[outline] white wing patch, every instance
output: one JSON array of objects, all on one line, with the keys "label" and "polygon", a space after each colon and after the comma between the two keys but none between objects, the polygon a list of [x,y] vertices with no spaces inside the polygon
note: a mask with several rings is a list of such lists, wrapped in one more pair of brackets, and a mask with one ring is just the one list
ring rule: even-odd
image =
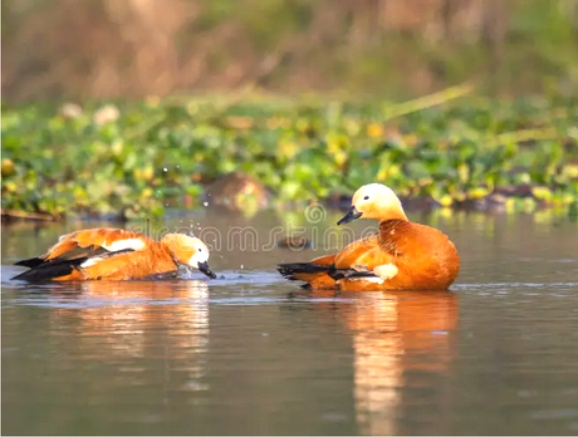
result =
[{"label": "white wing patch", "polygon": [[381,279],[385,280],[390,279],[394,277],[398,274],[398,269],[394,264],[388,263],[390,264],[386,264],[378,266],[377,266],[373,269],[373,273],[380,277]]},{"label": "white wing patch", "polygon": [[[377,276],[373,277],[356,277],[348,278],[349,281],[364,281],[370,283],[383,284],[387,280],[392,278],[396,276],[398,272],[398,268],[392,263],[378,266],[373,269],[373,273]],[[367,269],[359,269],[359,266],[352,266],[353,269],[361,272],[363,271],[367,271]]]},{"label": "white wing patch", "polygon": [[347,278],[348,281],[361,281],[370,283],[383,284],[385,280],[380,277],[354,277],[352,278]]},{"label": "white wing patch", "polygon": [[[126,250],[131,250],[138,251],[142,250],[146,247],[146,243],[142,240],[138,238],[129,238],[131,239],[117,240],[110,243],[105,243],[101,246],[106,250],[110,252],[116,252]],[[83,268],[91,267],[108,258],[109,257],[100,257],[96,256],[88,259],[79,266]]]},{"label": "white wing patch", "polygon": [[102,244],[103,248],[110,252],[115,252],[125,250],[130,250],[139,251],[145,249],[146,243],[142,239],[136,238],[129,238],[131,239],[118,240],[108,243]]},{"label": "white wing patch", "polygon": [[84,263],[80,264],[80,266],[81,268],[85,268],[90,267],[95,265],[99,262],[103,260],[105,258],[99,257],[94,257],[87,259]]}]

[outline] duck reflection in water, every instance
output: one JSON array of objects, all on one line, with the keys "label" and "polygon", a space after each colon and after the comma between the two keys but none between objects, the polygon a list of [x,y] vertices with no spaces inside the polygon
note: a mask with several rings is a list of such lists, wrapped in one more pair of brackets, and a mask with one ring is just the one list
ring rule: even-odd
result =
[{"label": "duck reflection in water", "polygon": [[139,364],[140,359],[160,359],[165,362],[164,366],[178,371],[181,377],[172,379],[182,381],[182,389],[201,386],[197,381],[205,374],[209,339],[208,284],[204,281],[181,280],[177,281],[91,281],[66,284],[66,294],[59,293],[65,308],[56,310],[51,322],[76,339],[67,342],[65,346],[74,348],[70,354],[80,354],[82,359],[109,362],[121,362],[127,373],[122,377],[135,379],[134,383],[148,383],[143,362]]},{"label": "duck reflection in water", "polygon": [[[444,291],[384,292],[342,293],[339,300],[320,300],[315,307],[320,310],[338,311],[340,320],[352,336],[354,355],[354,394],[356,415],[361,434],[374,435],[392,435],[406,432],[400,428],[397,418],[405,404],[411,404],[409,399],[404,402],[405,388],[419,384],[419,376],[428,373],[443,374],[447,372],[455,353],[454,333],[458,323],[458,299],[455,293]],[[330,298],[334,296],[333,291],[313,290],[306,293],[313,298]]]}]

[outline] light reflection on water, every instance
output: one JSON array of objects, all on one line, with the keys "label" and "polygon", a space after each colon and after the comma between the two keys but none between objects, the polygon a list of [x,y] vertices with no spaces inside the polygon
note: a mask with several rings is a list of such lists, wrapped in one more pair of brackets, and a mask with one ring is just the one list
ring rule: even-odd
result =
[{"label": "light reflection on water", "polygon": [[[356,418],[362,434],[377,435],[391,435],[400,433],[396,423],[399,416],[398,406],[401,402],[402,389],[406,384],[404,373],[414,371],[441,373],[447,372],[451,361],[455,355],[454,331],[458,322],[458,296],[454,293],[430,292],[364,293],[360,295],[352,295],[356,298],[350,302],[318,303],[319,308],[330,306],[339,311],[341,321],[351,334],[353,347],[354,391]],[[315,292],[313,297],[322,297],[328,293]]]},{"label": "light reflection on water", "polygon": [[458,216],[454,219],[434,216],[428,220],[449,232],[461,252],[463,269],[451,292],[335,294],[323,292],[309,293],[277,276],[271,265],[278,261],[294,261],[319,255],[319,251],[292,252],[276,249],[266,253],[213,253],[210,263],[221,279],[188,281],[60,284],[32,286],[9,281],[19,268],[7,265],[18,259],[41,252],[66,230],[62,226],[2,228],[2,405],[4,434],[371,434],[574,434],[578,429],[578,330],[578,228],[572,223],[535,222],[524,217]]}]

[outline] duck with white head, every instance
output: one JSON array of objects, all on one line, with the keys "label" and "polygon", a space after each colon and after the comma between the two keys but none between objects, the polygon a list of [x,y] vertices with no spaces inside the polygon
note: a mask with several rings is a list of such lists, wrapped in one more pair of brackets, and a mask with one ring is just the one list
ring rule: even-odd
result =
[{"label": "duck with white head", "polygon": [[15,263],[30,269],[13,278],[30,282],[84,280],[127,280],[144,279],[176,273],[179,266],[200,271],[211,279],[217,277],[208,266],[209,249],[201,240],[195,237],[178,233],[168,233],[158,242],[140,233],[121,229],[105,228],[97,228],[78,231],[64,235],[43,255]]},{"label": "duck with white head", "polygon": [[353,242],[337,254],[325,255],[308,262],[279,264],[278,269],[282,275],[291,280],[300,280],[306,282],[306,287],[318,289],[334,289],[344,291],[417,290],[446,290],[454,281],[459,273],[460,261],[456,248],[446,235],[437,229],[421,224],[409,221],[403,209],[401,201],[391,188],[379,183],[373,183],[361,187],[354,194],[350,208],[345,216],[337,222],[338,226],[359,219],[371,219],[379,221],[379,233]]}]

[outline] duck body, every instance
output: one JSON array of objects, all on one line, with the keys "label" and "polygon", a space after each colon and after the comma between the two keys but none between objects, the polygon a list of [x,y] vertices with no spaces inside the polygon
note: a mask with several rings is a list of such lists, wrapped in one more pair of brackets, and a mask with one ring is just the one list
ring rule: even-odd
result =
[{"label": "duck body", "polygon": [[[371,184],[360,189],[354,197],[353,205],[348,214],[337,223],[341,224],[365,216],[380,219],[379,233],[353,242],[337,254],[323,256],[306,263],[279,264],[279,272],[288,279],[305,281],[307,287],[317,289],[334,289],[344,291],[431,290],[445,290],[453,283],[459,272],[460,260],[456,248],[446,235],[434,228],[409,221],[405,215],[398,198],[385,186],[378,184]],[[380,196],[386,198],[375,200],[376,206],[367,201]]]},{"label": "duck body", "polygon": [[177,271],[180,264],[199,270],[209,277],[216,277],[208,266],[209,250],[199,239],[181,234],[167,234],[158,242],[140,233],[115,228],[97,228],[78,231],[65,235],[43,255],[16,263],[30,269],[13,278],[30,282],[38,282],[50,280],[59,281],[88,280],[130,280],[160,277]]}]

